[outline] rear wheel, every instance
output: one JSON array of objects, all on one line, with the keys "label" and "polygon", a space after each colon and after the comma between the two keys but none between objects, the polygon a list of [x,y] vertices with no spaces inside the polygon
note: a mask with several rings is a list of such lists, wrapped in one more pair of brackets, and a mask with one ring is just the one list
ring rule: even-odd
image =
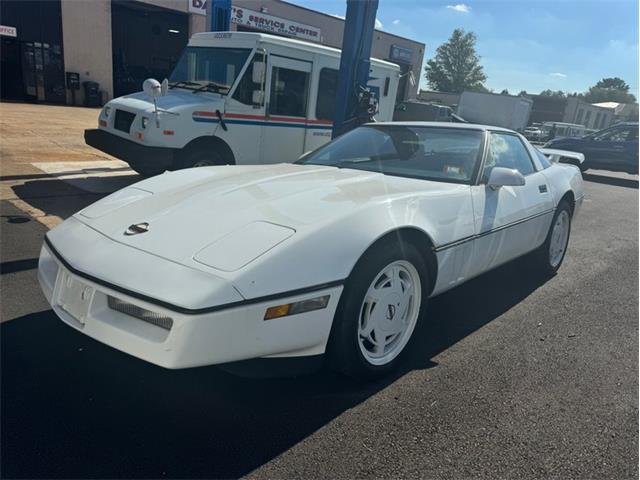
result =
[{"label": "rear wheel", "polygon": [[409,244],[398,245],[391,242],[383,242],[365,255],[357,264],[345,287],[335,318],[328,347],[328,358],[332,367],[356,378],[369,379],[384,375],[396,367],[410,346],[417,326],[425,311],[428,293],[428,275],[424,260],[416,248]]}]

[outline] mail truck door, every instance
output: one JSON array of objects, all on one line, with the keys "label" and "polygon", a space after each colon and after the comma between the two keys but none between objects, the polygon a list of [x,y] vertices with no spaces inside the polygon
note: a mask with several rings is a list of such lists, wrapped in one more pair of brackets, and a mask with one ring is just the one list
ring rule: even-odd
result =
[{"label": "mail truck door", "polygon": [[263,127],[261,155],[264,163],[294,162],[305,152],[305,131],[307,127],[309,92],[312,63],[271,54],[267,63],[269,73],[267,82],[266,115]]}]

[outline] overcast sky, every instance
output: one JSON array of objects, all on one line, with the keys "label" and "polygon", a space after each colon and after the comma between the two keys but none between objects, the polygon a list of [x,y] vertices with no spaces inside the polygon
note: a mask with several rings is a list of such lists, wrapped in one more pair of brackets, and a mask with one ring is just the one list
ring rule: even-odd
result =
[{"label": "overcast sky", "polygon": [[[638,97],[638,2],[634,0],[553,0],[520,1],[516,0],[471,0],[444,2],[429,0],[379,0],[378,26],[386,31],[426,43],[426,59],[431,58],[440,44],[447,40],[455,27],[475,32],[478,37],[477,49],[488,78],[486,85],[498,92],[505,88],[514,93],[524,90],[534,94],[546,89],[583,92],[603,77],[621,76],[631,87],[631,92]],[[345,15],[347,0],[288,0],[294,3],[330,14]],[[427,88],[423,76],[420,87]]]}]

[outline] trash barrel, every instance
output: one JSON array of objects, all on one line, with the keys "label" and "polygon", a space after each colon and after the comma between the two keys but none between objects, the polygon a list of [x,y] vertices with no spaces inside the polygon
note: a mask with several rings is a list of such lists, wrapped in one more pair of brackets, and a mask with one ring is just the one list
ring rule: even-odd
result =
[{"label": "trash barrel", "polygon": [[84,105],[88,107],[101,107],[101,98],[99,90],[99,83],[91,81],[83,81],[84,93]]}]

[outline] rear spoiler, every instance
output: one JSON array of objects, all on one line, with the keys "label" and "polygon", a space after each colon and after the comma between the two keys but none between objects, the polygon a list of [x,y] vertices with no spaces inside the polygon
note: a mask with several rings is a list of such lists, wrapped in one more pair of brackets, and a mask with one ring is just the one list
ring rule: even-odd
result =
[{"label": "rear spoiler", "polygon": [[538,150],[546,156],[551,162],[558,163],[558,162],[565,163],[569,163],[578,166],[584,162],[585,158],[584,154],[577,152],[556,149],[548,148],[538,148]]}]

